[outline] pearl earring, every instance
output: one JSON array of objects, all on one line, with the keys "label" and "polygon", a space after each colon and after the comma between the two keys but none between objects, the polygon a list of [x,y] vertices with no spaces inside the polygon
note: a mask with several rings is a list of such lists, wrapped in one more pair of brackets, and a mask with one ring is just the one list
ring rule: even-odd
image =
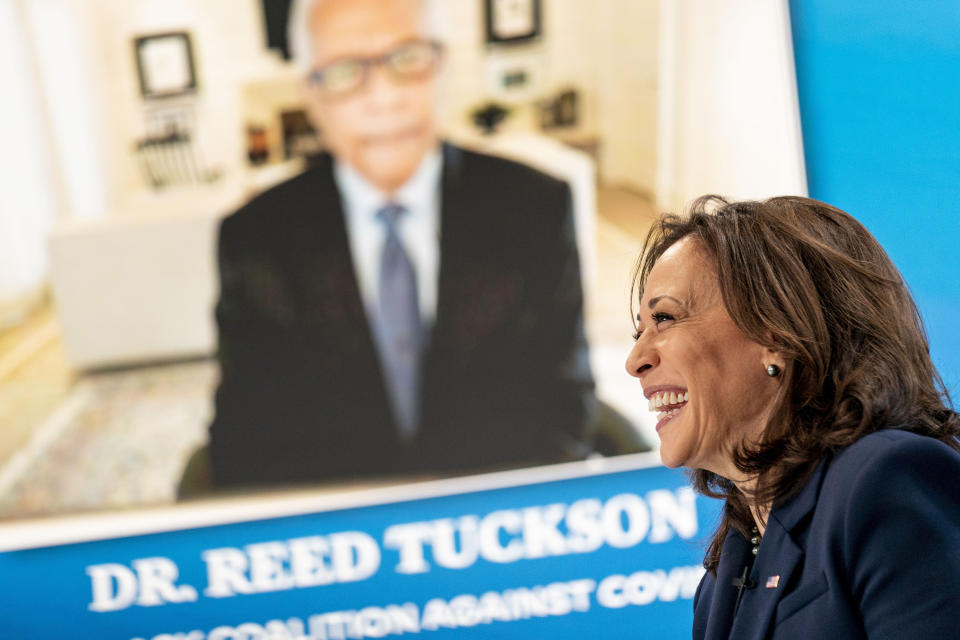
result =
[{"label": "pearl earring", "polygon": [[777,377],[780,373],[780,368],[774,364],[769,364],[766,368],[767,375],[771,377]]}]

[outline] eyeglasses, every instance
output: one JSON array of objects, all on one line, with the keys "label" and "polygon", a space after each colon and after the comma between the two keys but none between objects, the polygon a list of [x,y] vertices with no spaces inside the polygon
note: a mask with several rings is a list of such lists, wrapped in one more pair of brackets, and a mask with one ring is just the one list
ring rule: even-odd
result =
[{"label": "eyeglasses", "polygon": [[412,40],[403,43],[380,56],[369,58],[349,58],[338,60],[313,71],[308,76],[309,81],[327,94],[333,96],[345,96],[363,87],[369,79],[371,69],[376,66],[384,66],[395,81],[402,82],[424,78],[435,70],[442,56],[443,48],[439,42],[427,40]]}]

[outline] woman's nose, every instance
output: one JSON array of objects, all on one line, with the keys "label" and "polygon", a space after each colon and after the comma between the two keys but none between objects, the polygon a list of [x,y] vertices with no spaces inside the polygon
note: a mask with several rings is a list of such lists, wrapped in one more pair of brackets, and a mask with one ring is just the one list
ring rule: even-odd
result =
[{"label": "woman's nose", "polygon": [[658,360],[655,351],[651,346],[648,338],[642,335],[637,339],[628,355],[625,365],[628,374],[634,377],[640,378],[649,370],[658,364]]}]

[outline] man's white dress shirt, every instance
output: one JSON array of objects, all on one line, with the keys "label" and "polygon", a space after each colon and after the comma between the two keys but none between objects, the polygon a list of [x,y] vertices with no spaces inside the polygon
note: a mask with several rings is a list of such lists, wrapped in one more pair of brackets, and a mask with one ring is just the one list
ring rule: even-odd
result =
[{"label": "man's white dress shirt", "polygon": [[334,164],[334,177],[342,199],[350,249],[357,280],[368,318],[373,324],[377,315],[380,258],[386,232],[385,226],[377,217],[377,211],[389,204],[401,205],[407,212],[398,219],[398,233],[405,250],[416,271],[418,297],[421,319],[426,327],[432,326],[436,315],[440,254],[440,186],[442,159],[439,149],[434,149],[426,155],[413,176],[390,197],[375,187],[349,164],[336,160]]}]

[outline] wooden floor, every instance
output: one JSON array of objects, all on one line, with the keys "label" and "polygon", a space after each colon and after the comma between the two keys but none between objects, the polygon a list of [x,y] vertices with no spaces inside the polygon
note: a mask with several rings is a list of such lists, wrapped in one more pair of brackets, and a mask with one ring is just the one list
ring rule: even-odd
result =
[{"label": "wooden floor", "polygon": [[[124,438],[124,424],[158,412],[159,402],[176,403],[171,394],[191,394],[187,406],[162,419],[170,421],[187,420],[196,423],[176,436],[193,447],[205,430],[206,397],[212,392],[216,374],[210,364],[188,365],[128,374],[137,381],[124,383],[124,375],[81,374],[70,367],[63,352],[54,311],[49,303],[36,310],[25,323],[0,332],[0,502],[15,498],[17,504],[7,510],[7,514],[43,512],[53,493],[68,493],[73,490],[68,479],[47,479],[46,493],[22,486],[28,477],[26,467],[55,454],[68,462],[71,455],[94,455],[103,448],[89,447],[81,438],[97,438],[97,420],[111,420],[100,437]],[[650,420],[638,386],[623,370],[623,361],[630,347],[633,328],[630,317],[629,291],[632,272],[644,236],[656,214],[647,200],[628,190],[602,187],[598,191],[597,248],[596,280],[587,295],[587,322],[594,373],[601,397],[641,425]],[[122,410],[133,416],[117,420],[118,408],[91,409],[89,403],[115,404],[109,394],[115,390],[128,399]],[[172,430],[169,422],[142,433],[143,447],[159,447],[164,429]],[[115,504],[170,494],[170,488],[114,497]],[[130,386],[149,387],[145,402],[148,408],[131,408],[129,398],[137,398]],[[79,423],[82,427],[70,426],[74,433],[66,435],[62,424]],[[99,461],[76,462],[85,470]],[[178,463],[166,460],[164,469]],[[70,410],[83,418],[70,417]]]},{"label": "wooden floor", "polygon": [[6,464],[13,453],[24,448],[38,425],[42,424],[67,397],[78,377],[68,364],[62,349],[55,317],[50,304],[45,302],[39,309],[35,310],[22,325],[0,332],[0,469]]}]

